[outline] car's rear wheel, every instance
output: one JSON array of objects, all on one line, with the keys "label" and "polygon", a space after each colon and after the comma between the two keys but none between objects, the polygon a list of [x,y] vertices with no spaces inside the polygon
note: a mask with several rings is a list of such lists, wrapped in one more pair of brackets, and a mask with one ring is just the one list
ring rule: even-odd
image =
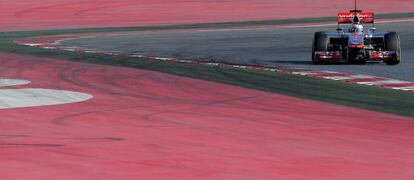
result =
[{"label": "car's rear wheel", "polygon": [[313,64],[320,64],[324,63],[320,61],[319,58],[316,57],[315,52],[320,51],[327,51],[328,49],[329,39],[327,35],[323,32],[316,32],[314,36],[313,46],[312,51],[312,60]]},{"label": "car's rear wheel", "polygon": [[399,35],[395,32],[390,32],[384,36],[384,45],[385,51],[395,51],[396,53],[395,57],[389,60],[387,60],[384,62],[388,65],[395,65],[400,63],[401,61],[401,53],[400,40]]}]

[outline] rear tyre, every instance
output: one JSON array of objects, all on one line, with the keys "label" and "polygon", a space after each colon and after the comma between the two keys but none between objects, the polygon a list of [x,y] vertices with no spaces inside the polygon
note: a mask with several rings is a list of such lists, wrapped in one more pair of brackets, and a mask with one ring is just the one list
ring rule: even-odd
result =
[{"label": "rear tyre", "polygon": [[328,49],[329,39],[327,35],[323,32],[316,32],[314,36],[312,52],[312,60],[313,64],[320,64],[324,63],[322,62],[316,57],[315,52],[318,51],[327,51]]},{"label": "rear tyre", "polygon": [[400,63],[401,61],[401,54],[400,39],[399,35],[395,32],[391,32],[387,34],[384,37],[385,51],[395,51],[396,53],[395,57],[393,59],[387,60],[384,62],[388,65],[395,65]]}]

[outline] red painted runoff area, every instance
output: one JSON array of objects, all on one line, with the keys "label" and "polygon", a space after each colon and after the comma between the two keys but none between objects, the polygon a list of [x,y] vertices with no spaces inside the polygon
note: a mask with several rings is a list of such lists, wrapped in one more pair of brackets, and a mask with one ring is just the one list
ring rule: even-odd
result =
[{"label": "red painted runoff area", "polygon": [[[157,25],[183,24],[190,23],[226,22],[239,21],[299,18],[331,16],[336,16],[338,12],[347,11],[353,8],[353,1],[312,0],[314,1],[298,0],[260,0],[250,1],[242,0],[211,1],[203,0],[31,0],[18,0],[8,1],[4,0],[0,2],[0,31],[26,30],[41,29],[93,27],[130,26]],[[411,12],[414,8],[414,1],[402,0],[361,0],[358,7],[367,11],[372,11],[376,13]]]},{"label": "red painted runoff area", "polygon": [[414,123],[413,119],[392,115],[356,109],[268,93],[215,83],[135,69],[77,63],[9,54],[0,54],[0,79],[13,79],[30,80],[30,84],[0,88],[0,96],[6,90],[12,91],[20,89],[35,88],[58,89],[91,94],[93,98],[87,101],[71,104],[25,108],[0,109],[0,179],[80,179],[265,179],[414,179]]}]

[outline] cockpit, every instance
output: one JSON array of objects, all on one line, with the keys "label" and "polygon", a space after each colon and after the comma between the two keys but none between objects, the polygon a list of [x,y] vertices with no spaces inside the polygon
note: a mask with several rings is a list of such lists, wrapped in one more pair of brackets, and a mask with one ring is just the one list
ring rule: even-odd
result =
[{"label": "cockpit", "polygon": [[348,32],[353,33],[355,33],[358,32],[356,33],[361,32],[361,34],[364,30],[362,25],[360,24],[353,24],[348,30]]}]

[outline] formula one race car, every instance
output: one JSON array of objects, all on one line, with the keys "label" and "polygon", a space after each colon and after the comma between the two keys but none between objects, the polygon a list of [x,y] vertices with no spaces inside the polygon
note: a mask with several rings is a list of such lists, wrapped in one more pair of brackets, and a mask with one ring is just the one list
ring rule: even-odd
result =
[{"label": "formula one race car", "polygon": [[[401,51],[399,35],[395,32],[376,32],[376,28],[374,26],[368,30],[364,29],[363,24],[374,24],[374,13],[370,12],[363,12],[356,9],[349,12],[341,13],[338,14],[338,25],[337,32],[315,32],[312,51],[312,60],[314,64],[321,64],[331,62],[363,63],[370,61],[382,61],[389,65],[395,65],[401,63]],[[340,27],[341,24],[352,24],[348,27]]]}]

